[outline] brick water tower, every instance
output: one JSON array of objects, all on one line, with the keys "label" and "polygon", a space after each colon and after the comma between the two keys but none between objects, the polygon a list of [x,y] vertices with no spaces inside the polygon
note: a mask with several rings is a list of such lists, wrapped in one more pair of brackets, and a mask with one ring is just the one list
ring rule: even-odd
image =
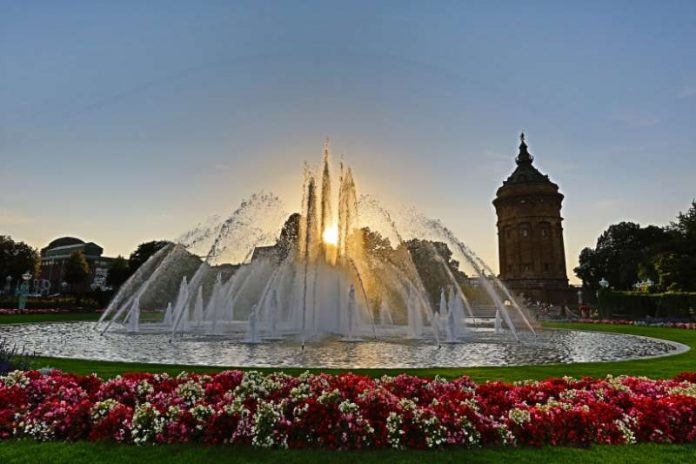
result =
[{"label": "brick water tower", "polygon": [[556,304],[568,304],[572,298],[572,292],[569,288],[566,267],[561,210],[563,197],[557,185],[533,166],[534,157],[530,154],[523,133],[520,137],[519,153],[516,159],[517,167],[498,190],[493,203],[497,213],[500,277],[511,290],[532,300]]}]

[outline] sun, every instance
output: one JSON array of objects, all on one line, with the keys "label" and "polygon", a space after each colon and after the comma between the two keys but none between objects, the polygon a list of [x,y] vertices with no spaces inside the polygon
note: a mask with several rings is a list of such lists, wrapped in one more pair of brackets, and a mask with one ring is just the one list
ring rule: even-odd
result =
[{"label": "sun", "polygon": [[330,245],[337,246],[338,244],[338,226],[334,224],[328,227],[323,231],[322,238],[323,242]]}]

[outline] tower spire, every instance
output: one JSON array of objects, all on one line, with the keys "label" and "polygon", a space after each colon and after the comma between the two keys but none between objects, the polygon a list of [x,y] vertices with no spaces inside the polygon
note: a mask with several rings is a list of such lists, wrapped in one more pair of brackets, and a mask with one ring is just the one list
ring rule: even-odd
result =
[{"label": "tower spire", "polygon": [[534,159],[532,155],[528,151],[528,147],[525,140],[525,136],[524,132],[521,132],[520,137],[519,153],[517,157],[516,156],[516,161],[518,165],[531,165]]}]

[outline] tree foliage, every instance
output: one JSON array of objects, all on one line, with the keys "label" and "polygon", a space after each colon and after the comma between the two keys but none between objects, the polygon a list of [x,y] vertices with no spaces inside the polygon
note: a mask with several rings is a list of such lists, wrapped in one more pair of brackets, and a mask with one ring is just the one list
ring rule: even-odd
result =
[{"label": "tree foliage", "polygon": [[453,254],[446,243],[415,239],[410,239],[406,244],[422,282],[427,292],[433,307],[437,307],[440,297],[441,290],[452,285],[452,276],[460,285],[466,282],[467,275],[459,269],[459,262],[451,258]]},{"label": "tree foliage", "polygon": [[131,274],[133,273],[153,255],[158,251],[171,242],[167,241],[156,241],[158,240],[141,243],[130,255],[128,261],[128,266]]},{"label": "tree foliage", "polygon": [[676,221],[665,227],[650,226],[644,227],[632,222],[623,222],[612,225],[598,238],[595,248],[586,248],[581,251],[579,259],[579,266],[575,268],[576,275],[583,280],[583,286],[591,290],[597,290],[599,280],[606,278],[614,288],[621,290],[630,290],[637,281],[650,279],[656,284],[654,289],[662,291],[696,290],[696,202],[692,202],[690,209],[685,213],[679,213]]},{"label": "tree foliage", "polygon": [[77,286],[84,282],[90,272],[89,266],[84,254],[81,250],[79,250],[72,253],[65,264],[65,281],[72,286]]},{"label": "tree foliage", "polygon": [[109,271],[107,277],[107,284],[112,287],[117,288],[121,286],[131,275],[130,269],[128,261],[122,256],[120,255],[115,258]]},{"label": "tree foliage", "polygon": [[4,286],[6,277],[11,275],[13,284],[19,280],[21,275],[28,271],[34,276],[38,276],[40,259],[38,252],[34,248],[23,242],[16,242],[9,236],[0,235],[0,280],[1,278],[0,287]]}]

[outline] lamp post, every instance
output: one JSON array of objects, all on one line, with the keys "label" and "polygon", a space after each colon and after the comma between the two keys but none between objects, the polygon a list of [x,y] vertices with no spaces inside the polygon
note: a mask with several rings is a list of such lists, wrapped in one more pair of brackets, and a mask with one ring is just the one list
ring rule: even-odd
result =
[{"label": "lamp post", "polygon": [[609,282],[605,279],[607,278],[602,277],[602,278],[599,282],[600,290],[597,291],[597,296],[599,307],[599,312],[603,319],[607,317],[607,314],[603,313],[606,308],[603,308],[599,297],[601,291],[606,291],[609,287]]},{"label": "lamp post", "polygon": [[6,275],[5,281],[4,294],[9,295],[11,295],[11,286],[12,276],[8,275],[7,277]]},{"label": "lamp post", "polygon": [[32,277],[32,274],[28,271],[21,275],[22,281],[23,281],[19,289],[18,308],[21,311],[25,310],[27,298],[29,291],[29,281]]}]

